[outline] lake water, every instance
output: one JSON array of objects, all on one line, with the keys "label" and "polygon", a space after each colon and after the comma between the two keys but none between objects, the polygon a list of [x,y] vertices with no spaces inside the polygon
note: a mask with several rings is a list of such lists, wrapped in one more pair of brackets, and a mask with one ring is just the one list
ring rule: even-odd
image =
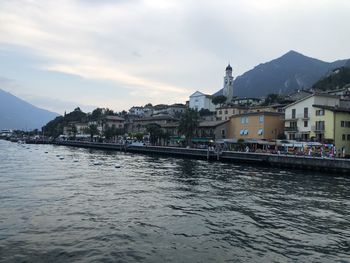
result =
[{"label": "lake water", "polygon": [[0,140],[0,262],[350,262],[350,177],[263,167],[220,163],[197,160],[167,158],[46,145],[21,145]]}]

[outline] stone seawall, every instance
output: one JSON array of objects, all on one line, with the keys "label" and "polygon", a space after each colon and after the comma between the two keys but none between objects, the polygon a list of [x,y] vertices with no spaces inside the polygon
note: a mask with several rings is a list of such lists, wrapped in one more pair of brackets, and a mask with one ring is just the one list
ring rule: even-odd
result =
[{"label": "stone seawall", "polygon": [[186,158],[191,158],[211,160],[216,161],[250,163],[250,164],[271,166],[280,167],[285,167],[295,169],[311,170],[340,173],[350,175],[350,159],[330,158],[323,158],[303,156],[278,155],[274,154],[253,153],[226,151],[218,153],[213,151],[209,151],[205,149],[192,149],[171,147],[149,146],[128,146],[115,144],[103,143],[78,142],[70,141],[68,142],[56,142],[52,144],[77,147],[90,148],[105,150],[112,150],[129,152],[134,153],[152,154],[163,155]]}]

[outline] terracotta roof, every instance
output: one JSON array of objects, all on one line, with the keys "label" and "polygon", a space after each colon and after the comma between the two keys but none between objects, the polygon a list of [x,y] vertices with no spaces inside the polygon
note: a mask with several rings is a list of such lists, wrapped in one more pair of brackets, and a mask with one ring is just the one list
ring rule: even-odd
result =
[{"label": "terracotta roof", "polygon": [[215,127],[225,123],[229,121],[230,120],[227,120],[223,121],[204,121],[199,123],[199,127]]}]

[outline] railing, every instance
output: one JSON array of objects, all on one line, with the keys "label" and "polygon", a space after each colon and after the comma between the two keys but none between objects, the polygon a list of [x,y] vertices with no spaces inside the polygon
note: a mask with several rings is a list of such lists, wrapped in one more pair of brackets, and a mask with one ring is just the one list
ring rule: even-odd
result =
[{"label": "railing", "polygon": [[325,131],[325,127],[323,126],[311,126],[311,130],[314,132],[324,132]]},{"label": "railing", "polygon": [[296,132],[298,131],[298,127],[296,126],[286,126],[285,128],[284,126],[285,131]]}]

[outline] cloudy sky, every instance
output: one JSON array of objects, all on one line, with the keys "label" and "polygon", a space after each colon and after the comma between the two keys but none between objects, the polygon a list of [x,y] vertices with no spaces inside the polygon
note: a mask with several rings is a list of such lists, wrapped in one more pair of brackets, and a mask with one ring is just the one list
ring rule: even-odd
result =
[{"label": "cloudy sky", "polygon": [[234,75],[237,76],[259,64],[277,58],[292,49],[309,56],[328,61],[350,58],[350,0],[344,0],[144,0],[0,0],[0,87],[38,106],[60,113],[74,109],[78,105],[87,111],[96,106],[107,107],[116,110],[127,109],[133,105],[185,102],[194,91],[198,90],[208,93],[213,93],[221,88],[225,67],[229,61],[233,67]]}]

